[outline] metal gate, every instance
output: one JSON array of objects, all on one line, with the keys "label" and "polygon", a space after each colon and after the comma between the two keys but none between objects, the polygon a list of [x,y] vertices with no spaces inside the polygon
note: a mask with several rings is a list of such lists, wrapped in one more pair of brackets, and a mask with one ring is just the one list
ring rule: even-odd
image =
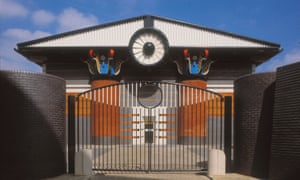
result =
[{"label": "metal gate", "polygon": [[172,171],[201,170],[207,169],[208,155],[208,150],[212,148],[224,150],[224,119],[223,100],[222,96],[214,92],[182,84],[162,82],[130,82],[116,84],[98,88],[79,94],[75,100],[75,148],[76,152],[86,149],[92,149],[93,159],[93,169],[97,171],[131,171]]}]

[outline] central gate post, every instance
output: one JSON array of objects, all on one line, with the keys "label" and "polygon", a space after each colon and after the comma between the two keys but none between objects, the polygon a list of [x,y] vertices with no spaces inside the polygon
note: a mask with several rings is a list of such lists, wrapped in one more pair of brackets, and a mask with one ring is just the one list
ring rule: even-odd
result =
[{"label": "central gate post", "polygon": [[75,96],[68,96],[68,173],[74,173],[74,169],[75,159],[74,160],[75,152],[75,98],[76,100]]},{"label": "central gate post", "polygon": [[225,124],[224,131],[224,148],[226,159],[226,171],[227,173],[231,171],[232,155],[232,117],[232,97],[230,96],[225,96],[225,100],[224,105],[225,103],[225,107],[224,112],[225,110],[224,117]]}]

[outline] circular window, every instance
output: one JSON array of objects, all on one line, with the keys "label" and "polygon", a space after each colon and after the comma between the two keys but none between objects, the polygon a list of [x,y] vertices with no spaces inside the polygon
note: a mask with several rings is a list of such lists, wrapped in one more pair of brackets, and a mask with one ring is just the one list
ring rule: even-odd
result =
[{"label": "circular window", "polygon": [[152,108],[156,107],[160,105],[162,101],[162,92],[161,88],[153,84],[147,84],[139,88],[138,93],[138,100],[141,105],[146,108]]}]

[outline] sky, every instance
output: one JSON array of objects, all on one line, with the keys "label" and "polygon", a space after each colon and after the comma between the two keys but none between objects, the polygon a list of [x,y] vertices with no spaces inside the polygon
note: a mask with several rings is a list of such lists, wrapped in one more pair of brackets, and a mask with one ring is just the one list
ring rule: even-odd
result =
[{"label": "sky", "polygon": [[280,44],[283,51],[268,61],[257,67],[256,72],[262,72],[275,71],[277,67],[300,61],[300,0],[288,0],[284,1],[280,0],[212,0],[207,1],[199,0],[53,0],[49,1],[35,0],[0,0],[0,70],[22,70],[40,72],[41,68],[28,60],[14,51],[18,43],[69,31],[124,19],[148,14],[150,15],[161,16],[223,31],[272,42]]}]

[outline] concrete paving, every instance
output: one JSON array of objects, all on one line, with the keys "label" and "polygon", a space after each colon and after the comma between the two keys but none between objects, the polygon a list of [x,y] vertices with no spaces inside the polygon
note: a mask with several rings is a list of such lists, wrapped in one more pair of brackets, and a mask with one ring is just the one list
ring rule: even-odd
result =
[{"label": "concrete paving", "polygon": [[102,174],[91,176],[84,176],[64,175],[60,176],[46,179],[47,180],[257,180],[259,179],[255,178],[238,174],[232,173],[224,175],[209,177],[204,174],[190,173],[139,173],[133,172],[135,173],[124,173]]}]

